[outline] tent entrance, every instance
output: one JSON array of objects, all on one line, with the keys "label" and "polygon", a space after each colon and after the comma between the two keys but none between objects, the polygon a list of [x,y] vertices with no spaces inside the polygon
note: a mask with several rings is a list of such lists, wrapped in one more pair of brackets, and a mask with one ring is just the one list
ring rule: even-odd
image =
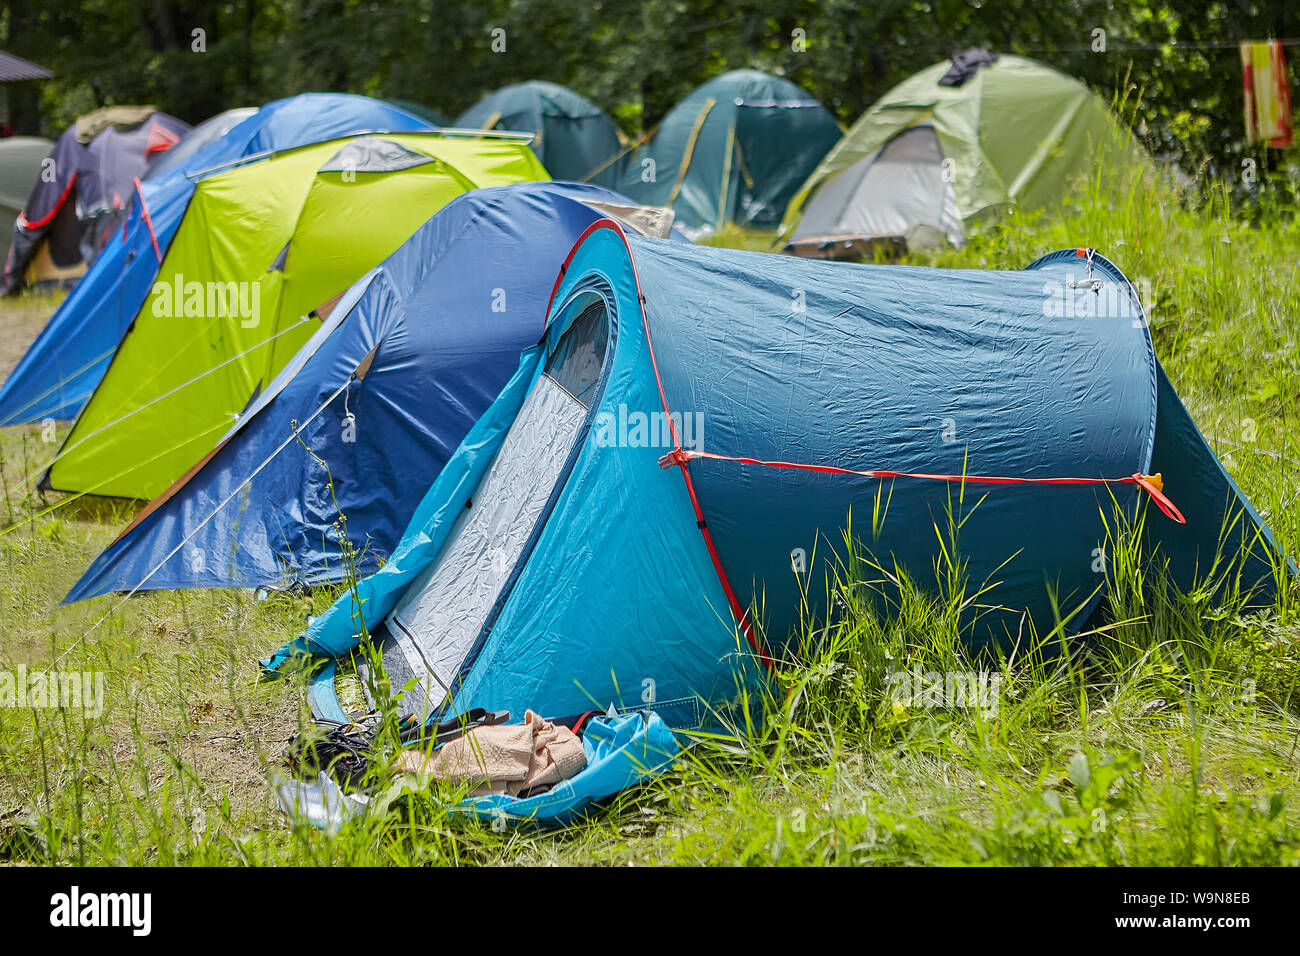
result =
[{"label": "tent entrance", "polygon": [[414,582],[386,620],[382,652],[385,669],[394,690],[416,680],[399,703],[399,713],[424,719],[438,711],[452,690],[463,662],[475,647],[543,523],[557,485],[561,484],[573,451],[585,432],[589,411],[600,385],[610,333],[605,298],[584,292],[571,305],[577,316],[558,341],[485,475],[457,521],[438,556]]},{"label": "tent entrance", "polygon": [[881,245],[931,246],[946,240],[956,245],[964,244],[964,232],[952,183],[953,173],[945,162],[938,138],[931,124],[918,124],[897,135],[875,153],[864,158],[821,186],[811,199],[787,250],[809,257],[846,258],[864,254]]}]

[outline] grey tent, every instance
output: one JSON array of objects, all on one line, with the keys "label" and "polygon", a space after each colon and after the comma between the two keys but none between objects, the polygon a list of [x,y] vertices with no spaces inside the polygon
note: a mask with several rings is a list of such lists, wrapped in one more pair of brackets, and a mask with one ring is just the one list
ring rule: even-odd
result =
[{"label": "grey tent", "polygon": [[0,139],[0,236],[9,236],[19,215],[23,211],[33,184],[39,176],[42,161],[50,154],[54,144],[49,140],[37,137],[16,136]]},{"label": "grey tent", "polygon": [[184,166],[200,151],[223,137],[236,126],[258,112],[257,107],[231,108],[209,118],[193,128],[181,138],[180,142],[155,159],[142,177],[146,180],[158,179]]},{"label": "grey tent", "polygon": [[[840,254],[861,254],[883,237],[913,249],[941,244],[944,239],[957,246],[964,243],[964,230],[950,174],[932,124],[915,125],[888,142],[878,153],[825,184],[806,207],[795,239],[807,236],[844,238],[832,247]],[[802,251],[797,241],[793,245],[794,251]]]}]

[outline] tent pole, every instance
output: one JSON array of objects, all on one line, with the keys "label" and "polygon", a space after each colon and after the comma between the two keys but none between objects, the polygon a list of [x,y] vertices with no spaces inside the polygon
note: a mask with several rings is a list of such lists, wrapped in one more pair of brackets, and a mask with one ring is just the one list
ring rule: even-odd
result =
[{"label": "tent pole", "polygon": [[723,169],[717,218],[715,229],[720,232],[724,226],[727,217],[726,212],[729,199],[729,189],[732,170],[732,160],[735,149],[735,123],[734,118],[728,129],[728,136]]},{"label": "tent pole", "polygon": [[710,98],[705,104],[697,118],[688,141],[675,182],[665,205],[671,207],[676,200],[691,162],[696,144],[706,117],[716,103],[716,98]]}]

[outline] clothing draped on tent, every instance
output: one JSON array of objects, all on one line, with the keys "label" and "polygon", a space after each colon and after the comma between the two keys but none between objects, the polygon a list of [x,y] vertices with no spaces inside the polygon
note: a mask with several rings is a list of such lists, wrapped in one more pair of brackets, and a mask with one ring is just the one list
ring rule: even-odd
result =
[{"label": "clothing draped on tent", "polygon": [[62,134],[37,177],[25,206],[13,227],[11,243],[0,281],[0,292],[11,293],[32,285],[73,282],[84,273],[88,264],[94,261],[107,238],[120,223],[141,177],[145,176],[152,160],[176,145],[191,127],[182,121],[148,107],[108,107],[81,117]]},{"label": "clothing draped on tent", "polygon": [[[129,204],[126,222],[110,236],[98,259],[61,304],[0,389],[0,426],[75,418],[103,376],[110,359],[150,291],[201,174],[247,158],[317,142],[374,130],[411,131],[430,129],[429,123],[387,103],[359,95],[308,93],[269,103],[196,151],[188,152],[189,136],[174,147],[182,162],[169,168],[173,156],[162,154],[154,164],[167,169],[160,175],[146,176],[136,201]],[[205,123],[193,132],[204,137],[214,128]],[[225,112],[208,123],[224,122],[230,115]]]}]

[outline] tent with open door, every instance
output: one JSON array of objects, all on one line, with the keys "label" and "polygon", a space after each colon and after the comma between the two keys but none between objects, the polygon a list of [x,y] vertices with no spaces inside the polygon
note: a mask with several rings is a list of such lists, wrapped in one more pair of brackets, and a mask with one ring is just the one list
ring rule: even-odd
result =
[{"label": "tent with open door", "polygon": [[[130,202],[126,223],[112,234],[98,258],[56,311],[0,389],[0,426],[74,418],[99,382],[122,337],[148,295],[195,189],[195,181],[228,166],[272,153],[363,132],[428,130],[429,124],[403,110],[379,100],[348,94],[309,93],[271,102],[196,151],[188,152],[189,136],[174,147],[181,162],[176,166],[168,153],[157,158],[142,183],[138,202]],[[226,112],[197,128],[192,135],[206,135],[232,117]]]},{"label": "tent with open door", "polygon": [[449,137],[432,132],[357,136],[291,150],[199,180],[147,298],[134,317],[98,387],[81,412],[45,476],[43,485],[54,490],[153,499],[205,455],[315,332],[337,296],[396,249],[421,224],[453,198],[474,188],[547,178],[524,136]]},{"label": "tent with open door", "polygon": [[[344,296],[309,341],[250,407],[213,452],[146,508],[94,563],[65,599],[70,602],[104,593],[174,588],[314,586],[373,571],[391,554],[428,485],[517,368],[521,352],[541,338],[549,293],[565,255],[583,231],[603,215],[615,214],[642,231],[665,233],[672,214],[633,207],[616,194],[592,185],[538,182],[475,190],[450,202]],[[344,531],[359,553],[350,562],[342,559]]]},{"label": "tent with open door", "polygon": [[641,203],[673,208],[679,226],[694,236],[715,231],[730,223],[764,229],[775,229],[790,198],[830,148],[841,138],[841,131],[831,114],[815,99],[790,81],[747,68],[726,73],[698,87],[666,115],[648,142],[629,157],[617,189]]},{"label": "tent with open door", "polygon": [[961,71],[949,60],[923,70],[885,94],[823,159],[790,202],[783,228],[789,253],[822,258],[869,258],[876,246],[963,244],[969,225],[979,217],[1015,205],[1030,210],[1058,205],[1073,189],[1099,175],[1106,186],[1125,187],[1148,164],[1144,153],[1099,97],[1080,82],[1045,65],[1019,56],[985,56],[983,63]]},{"label": "tent with open door", "polygon": [[111,231],[119,224],[139,179],[145,175],[151,161],[178,143],[190,127],[185,122],[146,106],[113,106],[82,116],[62,134],[35,181],[25,206],[14,227],[0,282],[0,292],[12,293],[29,286],[74,282],[94,259]]},{"label": "tent with open door", "polygon": [[[552,296],[546,335],[438,475],[391,558],[265,663],[273,672],[300,654],[343,658],[367,638],[380,647],[393,689],[413,683],[399,705],[406,714],[444,716],[478,706],[561,715],[652,700],[674,726],[704,719],[706,705],[730,701],[759,661],[785,655],[805,603],[815,619],[851,527],[863,552],[932,586],[940,548],[955,551],[974,587],[989,586],[964,623],[972,643],[1050,633],[1060,612],[1077,629],[1100,602],[1107,581],[1094,556],[1116,507],[1130,516],[1144,508],[1148,530],[1181,587],[1208,571],[1224,527],[1243,583],[1271,601],[1275,563],[1268,533],[1192,424],[1157,364],[1137,297],[1119,270],[1091,250],[1064,250],[1015,273],[836,264],[629,237],[607,220],[594,225],[575,247]],[[1089,322],[1064,318],[1043,306],[1045,288],[1056,288],[1074,309],[1091,309]],[[958,538],[940,542],[950,510],[961,524]]]},{"label": "tent with open door", "polygon": [[504,87],[487,96],[460,116],[454,124],[457,128],[524,131],[534,133],[533,148],[552,177],[558,180],[588,181],[608,186],[618,180],[617,158],[622,148],[618,128],[612,119],[594,103],[572,90],[554,83],[534,80]]}]

